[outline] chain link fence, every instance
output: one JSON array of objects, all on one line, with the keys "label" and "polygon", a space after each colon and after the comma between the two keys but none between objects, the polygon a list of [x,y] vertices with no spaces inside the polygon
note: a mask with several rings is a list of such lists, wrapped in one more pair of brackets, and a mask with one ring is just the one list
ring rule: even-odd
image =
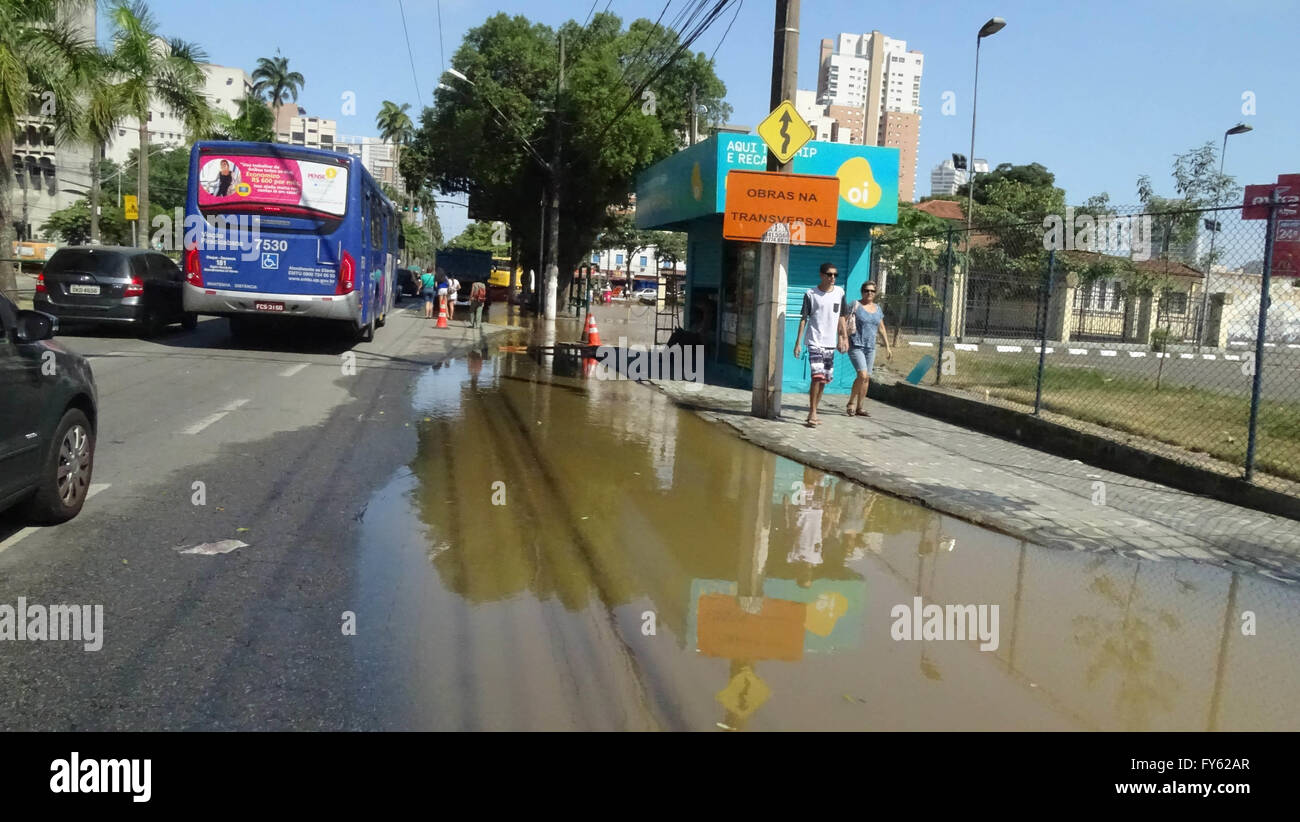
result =
[{"label": "chain link fence", "polygon": [[1162,213],[1068,214],[1036,221],[968,229],[954,222],[947,231],[905,235],[887,231],[874,243],[872,276],[881,286],[886,323],[896,350],[894,368],[927,384],[1105,435],[1193,464],[1300,496],[1300,273],[1282,241],[1288,237],[1287,221],[1278,219],[1272,260],[1266,259],[1270,220],[1241,220],[1236,207]]}]

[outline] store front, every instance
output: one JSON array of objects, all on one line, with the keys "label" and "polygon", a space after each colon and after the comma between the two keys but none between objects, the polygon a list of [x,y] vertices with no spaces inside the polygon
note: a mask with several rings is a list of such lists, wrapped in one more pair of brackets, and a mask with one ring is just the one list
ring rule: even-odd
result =
[{"label": "store front", "polygon": [[[705,341],[705,378],[711,384],[751,388],[760,244],[723,240],[722,235],[726,175],[729,170],[765,170],[766,154],[761,139],[755,136],[716,135],[651,167],[638,179],[636,220],[638,228],[681,231],[688,233],[684,316],[688,329],[700,333]],[[807,352],[795,360],[792,351],[804,291],[818,285],[818,267],[828,261],[840,268],[839,283],[853,299],[869,275],[871,227],[897,222],[898,149],[810,141],[793,160],[794,173],[836,176],[841,182],[835,247],[791,246],[786,300],[783,392],[806,392],[810,379]],[[846,355],[837,356],[835,379],[826,389],[832,393],[847,393],[854,379]]]}]

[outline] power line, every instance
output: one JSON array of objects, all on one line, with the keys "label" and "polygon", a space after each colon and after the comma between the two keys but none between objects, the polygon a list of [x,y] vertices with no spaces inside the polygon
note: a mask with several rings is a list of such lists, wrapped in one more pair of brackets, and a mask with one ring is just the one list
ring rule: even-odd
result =
[{"label": "power line", "polygon": [[710,55],[710,62],[712,62],[718,51],[727,37],[743,6],[743,0],[739,0],[736,7],[736,10],[721,38],[714,50]]},{"label": "power line", "polygon": [[405,17],[403,0],[398,0],[399,9],[401,16],[404,32],[404,36],[408,52],[409,59],[418,100],[422,108],[424,107],[419,87],[418,79],[409,37],[409,31]]},{"label": "power line", "polygon": [[440,71],[445,72],[447,67],[445,56],[443,32],[443,28],[441,20],[441,1],[437,0],[436,6],[437,12],[437,20],[439,35],[440,61]]}]

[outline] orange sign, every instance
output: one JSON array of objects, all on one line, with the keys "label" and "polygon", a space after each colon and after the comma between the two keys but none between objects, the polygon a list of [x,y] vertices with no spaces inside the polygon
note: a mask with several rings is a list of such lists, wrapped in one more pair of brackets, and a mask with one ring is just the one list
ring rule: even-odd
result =
[{"label": "orange sign", "polygon": [[733,170],[727,174],[723,237],[728,240],[755,241],[797,245],[835,246],[840,187],[838,177],[828,176]]},{"label": "orange sign", "polygon": [[762,598],[759,612],[749,613],[741,609],[736,597],[720,594],[705,594],[698,599],[698,647],[705,655],[734,659],[769,659],[796,661],[802,658],[807,610],[805,604],[776,599]]}]

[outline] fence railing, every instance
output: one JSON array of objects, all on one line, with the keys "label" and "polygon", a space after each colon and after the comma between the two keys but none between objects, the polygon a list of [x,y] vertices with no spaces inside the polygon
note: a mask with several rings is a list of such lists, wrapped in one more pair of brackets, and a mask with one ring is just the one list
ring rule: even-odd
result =
[{"label": "fence railing", "polygon": [[[873,255],[873,277],[882,282],[887,325],[898,342],[893,366],[905,374],[927,353],[936,359],[924,382],[1014,409],[1104,431],[1184,461],[1300,495],[1300,272],[1289,268],[1285,255],[1269,260],[1268,222],[1228,221],[1230,209],[1211,209],[1181,215],[1176,224],[1168,214],[1130,214],[1123,217],[1134,233],[1099,248],[1094,238],[1061,246],[1040,223],[978,228],[968,233],[957,226],[941,234],[883,237]],[[1215,231],[1213,257],[1208,253],[1210,229]]]}]

